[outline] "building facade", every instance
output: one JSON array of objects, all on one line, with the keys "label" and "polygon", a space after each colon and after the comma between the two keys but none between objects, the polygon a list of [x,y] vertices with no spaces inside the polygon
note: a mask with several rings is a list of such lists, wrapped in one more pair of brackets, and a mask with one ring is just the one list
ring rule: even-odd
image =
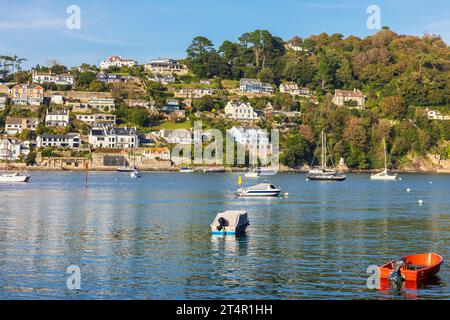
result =
[{"label": "building facade", "polygon": [[45,119],[45,125],[47,126],[66,127],[70,125],[70,112],[67,110],[55,110],[53,111],[47,111]]},{"label": "building facade", "polygon": [[146,71],[148,71],[154,74],[163,74],[161,75],[170,74],[185,75],[189,72],[185,64],[181,64],[177,61],[173,59],[164,59],[158,58],[160,59],[154,59],[144,66]]},{"label": "building facade", "polygon": [[335,90],[335,94],[333,99],[333,103],[338,106],[344,106],[346,102],[350,102],[354,101],[356,104],[356,108],[359,109],[363,109],[364,107],[365,101],[365,97],[363,93],[359,90],[357,89],[352,90]]},{"label": "building facade", "polygon": [[89,143],[95,148],[105,148],[122,149],[137,148],[139,145],[139,137],[136,128],[128,128],[106,127],[100,128],[93,128],[90,133],[89,138]]},{"label": "building facade", "polygon": [[42,134],[37,137],[37,147],[39,148],[52,147],[56,148],[73,149],[77,149],[81,147],[81,139],[80,135],[76,134],[58,135]]},{"label": "building facade", "polygon": [[11,99],[11,103],[17,105],[39,105],[43,103],[44,99],[44,88],[39,85],[35,85],[20,84],[13,86],[10,90]]},{"label": "building facade", "polygon": [[48,83],[53,83],[59,85],[69,85],[73,86],[75,82],[74,76],[68,73],[64,74],[55,74],[50,72],[48,73],[41,73],[33,72],[32,77],[32,81],[35,83],[41,84]]},{"label": "building facade", "polygon": [[227,117],[237,120],[244,120],[251,121],[258,120],[259,116],[254,110],[250,103],[237,103],[230,101],[229,101],[226,106],[224,110]]},{"label": "building facade", "polygon": [[89,126],[98,127],[104,127],[102,126],[111,127],[115,125],[116,125],[116,115],[108,114],[83,114],[79,115],[76,115],[76,119],[85,123],[89,125]]},{"label": "building facade", "polygon": [[129,67],[129,68],[133,67],[137,65],[137,61],[129,59],[124,59],[120,56],[111,56],[105,60],[100,63],[100,69],[105,70],[105,69],[109,69],[111,67],[120,67],[118,68],[125,67]]},{"label": "building facade", "polygon": [[275,91],[274,90],[271,84],[267,83],[264,83],[257,79],[254,79],[244,78],[240,80],[240,91],[244,93],[265,94],[271,94]]},{"label": "building facade", "polygon": [[11,117],[7,117],[5,121],[5,129],[6,133],[10,135],[14,135],[20,133],[24,130],[27,129],[34,132],[39,124],[39,119],[37,118],[25,118]]}]

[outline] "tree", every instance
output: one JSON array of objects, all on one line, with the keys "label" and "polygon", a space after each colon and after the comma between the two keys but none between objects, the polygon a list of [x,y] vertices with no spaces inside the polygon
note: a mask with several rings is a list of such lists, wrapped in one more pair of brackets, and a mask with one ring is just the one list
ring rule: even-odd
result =
[{"label": "tree", "polygon": [[406,111],[405,105],[403,97],[399,96],[391,96],[383,99],[381,106],[381,108],[384,114],[389,117],[394,118],[400,118],[404,116]]}]

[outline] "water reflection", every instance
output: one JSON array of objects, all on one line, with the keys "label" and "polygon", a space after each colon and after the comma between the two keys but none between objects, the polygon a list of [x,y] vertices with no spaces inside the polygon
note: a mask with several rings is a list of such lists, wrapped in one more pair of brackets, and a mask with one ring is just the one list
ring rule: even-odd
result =
[{"label": "water reflection", "polygon": [[[351,175],[345,183],[322,183],[306,182],[302,174],[278,175],[270,178],[272,182],[291,194],[289,198],[260,199],[237,199],[233,194],[236,188],[236,175],[185,175],[162,173],[149,173],[139,180],[129,179],[128,174],[106,173],[92,173],[86,190],[82,173],[35,173],[31,184],[20,186],[0,186],[0,298],[84,298],[193,299],[197,298],[220,299],[275,299],[330,298],[335,299],[450,298],[450,291],[446,284],[450,276],[444,264],[439,274],[440,280],[415,288],[406,283],[399,295],[387,290],[368,290],[365,285],[367,267],[412,253],[434,251],[448,256],[450,223],[449,179],[445,176],[433,176],[433,185],[426,183],[432,178],[421,175],[404,175],[404,179],[395,183],[371,183],[367,175]],[[227,210],[247,210],[251,224],[243,236],[211,236],[209,225],[217,213]],[[82,272],[82,291],[75,294],[65,288],[65,269],[72,264],[80,265]],[[417,197],[425,199],[424,207],[417,206]],[[413,192],[405,193],[406,187],[411,187]]]}]

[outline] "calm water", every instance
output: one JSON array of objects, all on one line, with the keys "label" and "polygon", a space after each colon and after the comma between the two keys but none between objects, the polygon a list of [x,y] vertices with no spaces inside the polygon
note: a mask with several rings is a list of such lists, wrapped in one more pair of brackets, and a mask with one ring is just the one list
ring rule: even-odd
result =
[{"label": "calm water", "polygon": [[[204,174],[146,173],[141,180],[132,180],[127,173],[91,173],[89,188],[84,189],[84,175],[80,173],[33,173],[31,183],[24,185],[0,185],[0,299],[54,299],[222,299],[373,299],[450,298],[450,270],[445,262],[437,279],[419,289],[405,289],[401,292],[370,290],[366,288],[366,267],[411,253],[435,251],[448,258],[450,242],[450,175],[402,175],[402,182],[370,182],[368,174],[350,175],[345,183],[306,182],[304,174],[281,174],[270,179],[291,194],[289,198],[267,199],[237,199],[233,197],[237,179],[237,174]],[[251,224],[244,237],[211,237],[209,226],[216,213],[229,209],[244,209],[248,211]],[[81,267],[81,291],[76,292],[66,289],[66,268],[73,264]],[[423,207],[417,205],[418,198],[426,201]]]}]

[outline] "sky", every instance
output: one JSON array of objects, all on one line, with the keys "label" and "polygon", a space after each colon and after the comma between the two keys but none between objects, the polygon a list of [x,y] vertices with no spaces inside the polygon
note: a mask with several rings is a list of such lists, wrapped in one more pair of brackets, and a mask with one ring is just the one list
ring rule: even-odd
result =
[{"label": "sky", "polygon": [[[377,32],[368,28],[366,23],[369,16],[366,9],[371,5],[380,6],[381,24],[400,34],[422,35],[426,32],[439,35],[450,44],[450,0],[334,0],[189,0],[32,0],[0,0],[0,55],[16,55],[27,59],[23,67],[28,68],[37,64],[44,65],[55,59],[66,66],[76,66],[82,63],[97,64],[110,55],[121,55],[125,58],[132,58],[143,64],[157,57],[184,58],[186,49],[194,37],[201,35],[210,39],[218,47],[225,40],[237,41],[238,37],[244,33],[258,29],[265,29],[287,41],[294,36],[305,37],[323,32],[364,37]],[[80,29],[68,29],[66,21],[72,15],[66,11],[71,4],[80,7]]]}]

